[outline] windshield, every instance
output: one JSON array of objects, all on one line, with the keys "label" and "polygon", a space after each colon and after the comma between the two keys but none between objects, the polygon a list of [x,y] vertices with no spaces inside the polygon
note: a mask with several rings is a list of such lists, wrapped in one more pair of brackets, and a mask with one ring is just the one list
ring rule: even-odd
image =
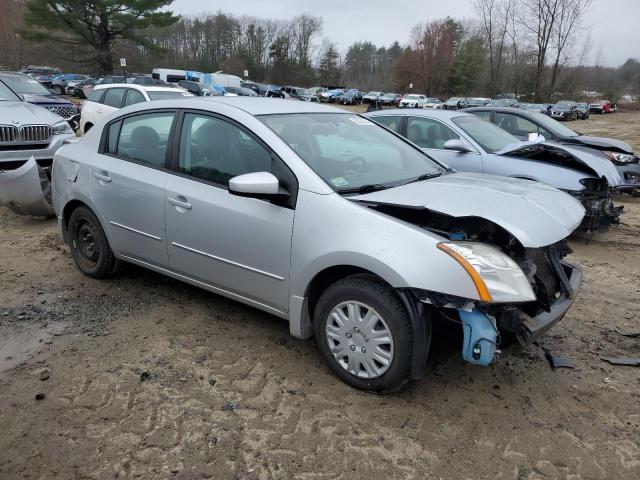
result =
[{"label": "windshield", "polygon": [[511,106],[513,102],[511,99],[499,99],[494,102],[496,106]]},{"label": "windshield", "polygon": [[420,97],[417,95],[407,95],[406,94],[405,99],[412,100],[418,99]]},{"label": "windshield", "polygon": [[437,176],[447,170],[419,150],[384,128],[369,120],[359,116],[345,113],[319,114],[299,114],[267,115],[258,117],[280,137],[333,189],[339,192],[347,193],[362,188],[363,192],[369,187],[376,189],[396,186],[413,181],[423,176]]},{"label": "windshield", "polygon": [[572,105],[570,103],[566,102],[558,102],[555,106],[554,104],[554,108],[566,109],[570,109]]},{"label": "windshield", "polygon": [[540,125],[551,132],[555,135],[562,137],[574,137],[580,135],[556,120],[542,113],[536,112],[532,112],[528,114],[533,118],[534,122]]},{"label": "windshield", "polygon": [[368,95],[371,96],[378,96],[382,93],[380,92],[369,92]]},{"label": "windshield", "polygon": [[39,94],[48,95],[51,93],[44,86],[34,79],[23,77],[18,77],[6,76],[2,81],[14,92],[21,94]]},{"label": "windshield", "polygon": [[4,83],[0,82],[0,101],[21,101],[21,99],[10,90]]},{"label": "windshield", "polygon": [[194,95],[188,92],[178,90],[174,91],[146,91],[151,101],[158,100],[163,100],[167,99],[178,98],[193,97]]},{"label": "windshield", "polygon": [[452,122],[459,127],[477,143],[488,153],[494,153],[502,149],[508,145],[520,142],[519,139],[492,123],[486,121],[476,116],[463,116],[454,118],[453,117]]}]

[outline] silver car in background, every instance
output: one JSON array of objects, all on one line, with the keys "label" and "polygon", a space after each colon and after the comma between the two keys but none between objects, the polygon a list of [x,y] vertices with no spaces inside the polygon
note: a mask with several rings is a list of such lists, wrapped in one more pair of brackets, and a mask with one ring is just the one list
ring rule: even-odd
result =
[{"label": "silver car in background", "polygon": [[584,149],[554,142],[543,142],[544,138],[524,142],[497,126],[469,113],[454,111],[433,111],[425,110],[406,112],[398,110],[387,110],[364,114],[370,118],[407,138],[433,157],[459,171],[526,179],[542,182],[567,192],[580,201],[587,212],[580,228],[587,233],[618,223],[622,208],[613,206],[612,190],[623,187],[624,181],[610,161]]},{"label": "silver car in background", "polygon": [[113,273],[124,260],[247,304],[289,321],[290,333],[299,338],[315,337],[319,351],[331,370],[348,384],[364,390],[390,391],[424,375],[431,336],[431,319],[441,314],[462,324],[464,340],[462,356],[470,362],[483,365],[493,362],[499,347],[499,329],[508,329],[525,345],[535,340],[564,316],[576,297],[582,278],[580,269],[562,260],[569,251],[565,240],[581,222],[585,210],[574,198],[549,186],[530,181],[452,172],[409,142],[364,117],[314,103],[242,97],[215,97],[152,102],[126,107],[95,126],[78,142],[64,147],[56,154],[53,172],[53,197],[62,237],[68,243],[77,266],[84,274],[100,279]]},{"label": "silver car in background", "polygon": [[0,82],[0,202],[16,213],[39,216],[53,216],[50,194],[50,176],[54,153],[62,146],[63,142],[75,136],[69,124],[60,116],[42,107],[24,102]]}]

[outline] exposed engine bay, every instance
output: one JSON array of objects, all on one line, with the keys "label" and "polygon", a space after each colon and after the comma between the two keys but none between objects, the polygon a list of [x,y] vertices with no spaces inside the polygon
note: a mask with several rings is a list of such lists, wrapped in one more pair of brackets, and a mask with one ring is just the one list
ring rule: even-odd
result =
[{"label": "exposed engine bay", "polygon": [[[569,191],[568,193],[581,202],[586,210],[586,214],[580,228],[586,233],[590,234],[597,230],[606,229],[610,226],[618,224],[623,207],[614,207],[612,199],[610,185],[604,176],[599,178],[586,178],[581,181],[585,188],[580,191]],[[595,170],[563,149],[553,147],[547,144],[533,144],[509,153],[509,155],[553,164],[592,175],[599,175]]]},{"label": "exposed engine bay", "polygon": [[369,208],[421,227],[451,240],[480,242],[494,246],[512,258],[518,265],[527,278],[536,297],[535,301],[511,304],[492,304],[434,292],[418,291],[419,300],[430,305],[441,313],[444,318],[463,324],[463,358],[469,362],[485,365],[491,363],[499,352],[500,340],[500,331],[510,332],[522,345],[529,345],[560,320],[575,298],[581,282],[581,272],[578,268],[563,261],[571,251],[565,239],[542,248],[526,248],[512,235],[503,228],[488,220],[478,217],[454,217],[422,208],[411,208],[380,204],[367,204]]}]

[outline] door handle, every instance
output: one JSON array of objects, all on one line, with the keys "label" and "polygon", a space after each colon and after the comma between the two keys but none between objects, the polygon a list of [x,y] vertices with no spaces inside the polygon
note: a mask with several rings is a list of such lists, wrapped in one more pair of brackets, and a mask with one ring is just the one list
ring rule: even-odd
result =
[{"label": "door handle", "polygon": [[177,207],[184,208],[182,209],[188,210],[192,209],[192,205],[188,202],[186,198],[182,196],[178,196],[178,198],[174,198],[168,197],[168,202]]},{"label": "door handle", "polygon": [[112,181],[111,177],[109,176],[107,172],[102,171],[100,172],[95,172],[93,173],[94,177],[101,181],[108,183]]}]

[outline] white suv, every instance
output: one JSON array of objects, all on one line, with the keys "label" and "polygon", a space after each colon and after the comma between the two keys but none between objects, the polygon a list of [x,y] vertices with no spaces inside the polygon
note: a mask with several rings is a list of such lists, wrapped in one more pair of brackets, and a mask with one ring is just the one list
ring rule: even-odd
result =
[{"label": "white suv", "polygon": [[425,95],[409,94],[404,96],[397,106],[400,108],[424,108],[427,103],[427,99]]},{"label": "white suv", "polygon": [[194,95],[181,88],[175,87],[154,86],[131,84],[110,84],[106,85],[97,85],[82,106],[80,122],[80,131],[85,134],[97,122],[111,113],[121,108],[131,105],[139,103],[157,100],[163,100],[182,97],[192,97]]}]

